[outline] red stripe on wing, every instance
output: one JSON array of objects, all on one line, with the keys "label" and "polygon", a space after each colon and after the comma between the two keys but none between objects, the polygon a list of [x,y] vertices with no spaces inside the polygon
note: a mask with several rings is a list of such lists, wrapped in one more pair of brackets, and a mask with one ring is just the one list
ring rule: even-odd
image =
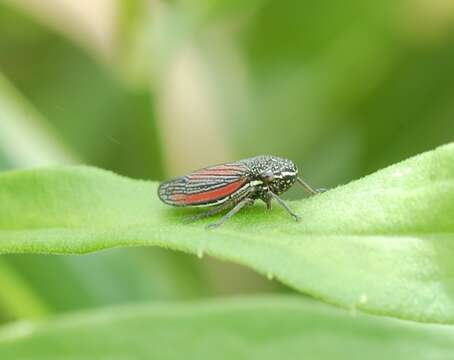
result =
[{"label": "red stripe on wing", "polygon": [[196,193],[192,194],[185,194],[181,193],[175,194],[170,196],[171,201],[178,205],[193,205],[214,202],[225,197],[230,195],[240,188],[246,181],[246,178],[241,178],[241,179],[218,188],[214,190],[203,192]]},{"label": "red stripe on wing", "polygon": [[225,164],[217,165],[197,170],[187,175],[172,179],[161,184],[158,191],[158,195],[162,201],[170,205],[179,206],[194,206],[213,203],[233,193],[239,189],[245,184],[248,178],[248,169],[243,163],[227,163]]}]

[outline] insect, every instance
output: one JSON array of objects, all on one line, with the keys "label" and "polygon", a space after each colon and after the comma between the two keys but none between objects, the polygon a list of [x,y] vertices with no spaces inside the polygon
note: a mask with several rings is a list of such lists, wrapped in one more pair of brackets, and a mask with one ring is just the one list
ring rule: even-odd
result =
[{"label": "insect", "polygon": [[309,193],[316,194],[322,191],[314,189],[298,176],[298,169],[291,160],[269,155],[263,155],[233,162],[216,165],[200,169],[183,176],[177,177],[161,183],[158,189],[158,196],[164,203],[175,206],[212,207],[206,211],[188,218],[189,221],[195,221],[221,212],[225,210],[230,209],[221,219],[208,225],[209,228],[220,226],[244,207],[251,205],[258,199],[263,200],[270,211],[273,199],[287,211],[287,212],[297,220],[301,218],[278,196],[286,191],[296,182],[300,183]]}]

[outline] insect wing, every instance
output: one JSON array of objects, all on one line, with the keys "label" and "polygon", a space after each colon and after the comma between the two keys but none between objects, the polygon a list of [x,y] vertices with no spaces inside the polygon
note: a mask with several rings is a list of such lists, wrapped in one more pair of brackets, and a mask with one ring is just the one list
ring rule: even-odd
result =
[{"label": "insect wing", "polygon": [[205,168],[193,172],[187,175],[170,180],[161,184],[158,191],[159,196],[162,201],[168,204],[176,206],[191,206],[215,204],[220,202],[244,187],[247,181],[247,168],[242,163],[229,163]]}]

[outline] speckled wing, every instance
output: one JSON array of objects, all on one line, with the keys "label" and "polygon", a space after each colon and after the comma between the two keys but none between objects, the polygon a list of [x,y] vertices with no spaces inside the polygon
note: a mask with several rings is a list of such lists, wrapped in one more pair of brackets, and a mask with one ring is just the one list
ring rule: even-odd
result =
[{"label": "speckled wing", "polygon": [[204,168],[193,172],[185,176],[178,177],[162,183],[159,187],[158,192],[159,198],[166,204],[177,206],[191,206],[214,205],[219,204],[227,200],[232,196],[239,195],[242,191],[246,190],[248,178],[248,169],[245,164],[238,163],[230,163]]}]

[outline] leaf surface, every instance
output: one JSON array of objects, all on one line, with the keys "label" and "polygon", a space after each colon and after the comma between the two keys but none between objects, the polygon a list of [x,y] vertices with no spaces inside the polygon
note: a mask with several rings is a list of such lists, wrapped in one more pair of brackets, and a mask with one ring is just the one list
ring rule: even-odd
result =
[{"label": "leaf surface", "polygon": [[192,210],[170,208],[159,202],[156,193],[157,183],[127,179],[105,171],[84,167],[57,168],[5,173],[0,176],[0,253],[18,253],[29,252],[53,254],[85,253],[111,247],[154,245],[201,255],[206,254],[245,265],[301,291],[334,304],[374,313],[427,322],[454,323],[454,144],[449,144],[390,167],[362,179],[310,198],[289,203],[304,219],[297,223],[277,206],[269,213],[261,204],[244,210],[219,229],[208,231],[205,226],[211,219],[192,224],[184,224],[182,220]]},{"label": "leaf surface", "polygon": [[312,302],[303,302],[299,297],[255,297],[182,304],[124,306],[65,316],[46,322],[22,322],[0,329],[0,359],[71,359],[99,360],[124,359],[180,359],[183,353],[185,359],[293,359],[305,358],[316,359],[363,359],[367,353],[367,359],[447,359],[451,357],[454,344],[454,330],[451,326],[433,325],[423,325],[411,322],[354,314]]}]

